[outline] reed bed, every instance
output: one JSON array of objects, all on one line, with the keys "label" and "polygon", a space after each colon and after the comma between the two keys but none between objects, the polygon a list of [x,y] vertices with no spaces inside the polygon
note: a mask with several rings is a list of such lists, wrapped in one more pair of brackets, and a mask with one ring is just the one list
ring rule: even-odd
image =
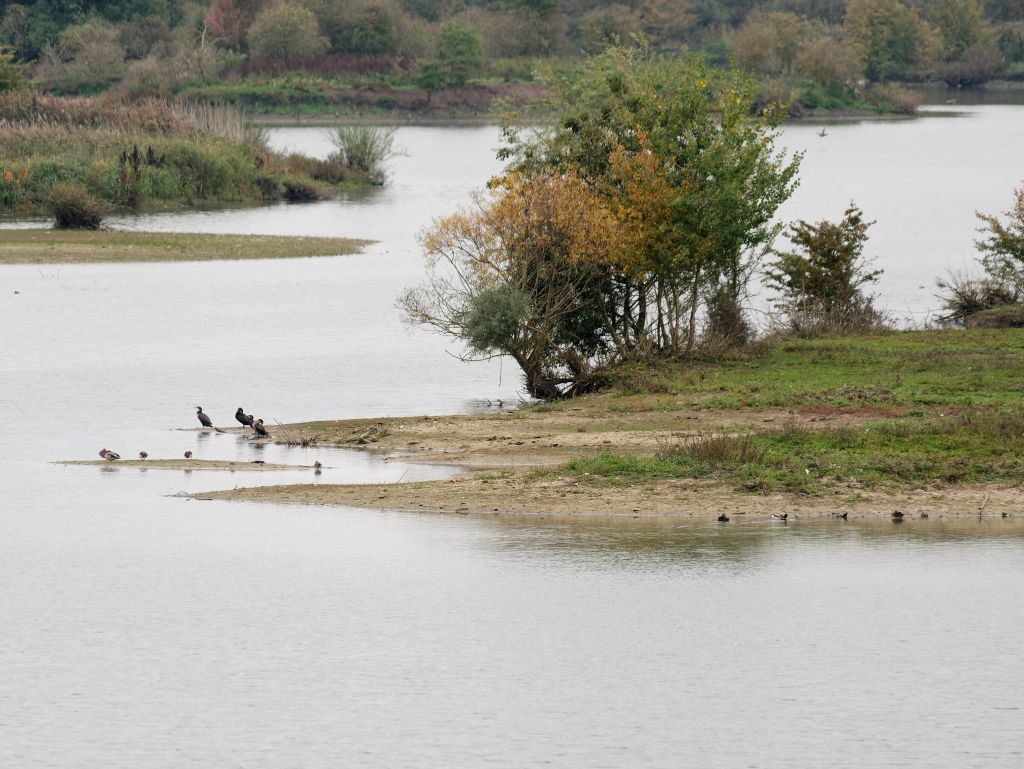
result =
[{"label": "reed bed", "polygon": [[150,98],[127,102],[107,98],[63,97],[16,91],[0,92],[0,131],[28,136],[62,134],[79,136],[82,131],[109,138],[130,139],[142,136],[171,136],[193,138],[204,136],[215,136],[265,148],[266,130],[251,124],[246,114],[236,107],[183,100],[167,100]]}]

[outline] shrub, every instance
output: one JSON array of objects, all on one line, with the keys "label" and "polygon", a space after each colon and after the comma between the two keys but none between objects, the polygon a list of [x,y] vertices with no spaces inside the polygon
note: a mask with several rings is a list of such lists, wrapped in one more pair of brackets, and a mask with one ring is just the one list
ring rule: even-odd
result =
[{"label": "shrub", "polygon": [[779,259],[765,268],[765,283],[779,292],[782,297],[773,303],[785,313],[792,331],[807,334],[870,328],[879,324],[882,318],[873,307],[872,299],[861,291],[862,286],[877,281],[882,270],[869,270],[862,256],[867,230],[874,223],[864,221],[862,211],[851,202],[840,222],[821,221],[814,224],[801,220],[789,227],[789,238],[798,251],[790,252],[771,251]]},{"label": "shrub", "polygon": [[976,246],[982,253],[982,262],[988,275],[999,281],[1010,285],[1018,292],[1024,291],[1024,185],[1015,194],[1014,207],[1004,215],[1009,219],[1005,225],[997,216],[979,213],[975,215],[986,225],[978,231],[988,236],[976,242]]},{"label": "shrub", "polygon": [[316,185],[297,178],[286,177],[281,182],[281,196],[286,200],[290,202],[305,202],[322,200],[325,196],[322,190]]},{"label": "shrub", "polygon": [[50,191],[47,202],[49,208],[55,217],[55,229],[98,229],[109,208],[106,204],[90,195],[84,187],[73,183],[61,183],[54,186]]},{"label": "shrub", "polygon": [[993,308],[1015,304],[1022,299],[1020,288],[1006,281],[989,276],[980,279],[972,278],[961,272],[953,272],[947,278],[938,280],[938,287],[948,292],[939,297],[944,313],[938,318],[942,322],[957,325],[966,325],[971,317]]},{"label": "shrub", "polygon": [[1024,328],[1024,305],[1017,304],[1000,306],[979,312],[969,317],[966,322],[967,328]]},{"label": "shrub", "polygon": [[334,129],[331,139],[337,150],[333,158],[349,169],[370,177],[377,177],[378,181],[383,181],[381,164],[398,153],[395,147],[394,140],[396,129],[368,126],[340,126]]},{"label": "shrub", "polygon": [[726,350],[744,346],[754,337],[754,330],[736,296],[725,286],[720,286],[708,300],[707,323],[704,329],[702,344],[706,351],[720,349]]}]

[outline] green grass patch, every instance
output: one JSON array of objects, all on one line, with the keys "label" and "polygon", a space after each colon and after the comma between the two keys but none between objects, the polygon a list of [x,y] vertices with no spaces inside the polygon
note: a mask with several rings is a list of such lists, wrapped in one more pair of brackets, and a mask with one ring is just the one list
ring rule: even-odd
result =
[{"label": "green grass patch", "polygon": [[609,454],[574,460],[561,467],[558,472],[613,483],[627,481],[631,484],[659,478],[712,478],[748,491],[817,494],[843,486],[860,489],[915,487],[937,484],[988,483],[1019,483],[1024,476],[1024,410],[1002,412],[969,412],[955,417],[922,421],[911,419],[876,422],[849,428],[818,430],[788,428],[734,436],[711,436],[664,446],[656,457],[637,457]]},{"label": "green grass patch", "polygon": [[909,409],[940,406],[964,408],[979,406],[1019,407],[1024,395],[1024,329],[979,329],[894,332],[865,336],[785,341],[761,348],[757,353],[718,362],[667,363],[656,366],[624,366],[611,373],[612,392],[609,403],[636,401],[636,396],[658,402],[670,395],[697,409]]},{"label": "green grass patch", "polygon": [[74,263],[195,261],[332,256],[354,253],[369,242],[355,239],[296,237],[97,231],[6,230],[0,240],[0,264],[57,264]]}]

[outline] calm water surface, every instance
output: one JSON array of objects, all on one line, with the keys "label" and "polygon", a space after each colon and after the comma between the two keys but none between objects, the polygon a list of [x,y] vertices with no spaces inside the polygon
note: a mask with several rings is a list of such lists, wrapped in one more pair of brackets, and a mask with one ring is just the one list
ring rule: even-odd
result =
[{"label": "calm water surface", "polygon": [[[197,403],[224,425],[239,404],[274,423],[331,416],[417,415],[487,408],[487,399],[516,399],[517,378],[497,362],[466,366],[448,342],[401,326],[393,297],[422,274],[415,236],[432,217],[445,214],[496,171],[494,128],[400,130],[407,155],[393,160],[391,187],[320,204],[134,218],[120,224],[146,229],[351,235],[378,241],[357,256],[276,262],[0,268],[0,422],[7,430],[8,455],[0,479],[0,767],[42,767],[626,767],[1019,767],[1024,761],[1024,665],[1017,651],[1023,630],[1024,542],[1015,521],[911,522],[900,527],[798,522],[789,525],[466,519],[340,509],[188,502],[176,492],[311,479],[306,471],[270,473],[186,473],[53,465],[52,460],[92,458],[99,447],[161,455],[325,463],[323,482],[395,481],[447,476],[451,469],[384,462],[352,451],[254,446],[236,436],[192,432]],[[787,127],[783,142],[806,153],[802,184],[783,217],[836,218],[851,197],[878,221],[870,243],[887,272],[880,292],[892,309],[924,314],[932,305],[932,278],[970,257],[974,210],[1004,210],[1024,168],[1023,107],[980,106],[963,117],[831,126],[823,139],[812,126]],[[324,155],[330,149],[322,130],[275,130],[274,142]]]}]

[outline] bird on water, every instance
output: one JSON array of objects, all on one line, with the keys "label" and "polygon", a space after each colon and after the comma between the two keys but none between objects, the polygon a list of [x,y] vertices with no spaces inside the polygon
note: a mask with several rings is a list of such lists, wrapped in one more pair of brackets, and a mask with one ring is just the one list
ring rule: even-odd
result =
[{"label": "bird on water", "polygon": [[263,419],[257,419],[250,425],[254,430],[257,436],[264,437],[269,437],[269,434],[266,430],[263,423]]},{"label": "bird on water", "polygon": [[784,522],[788,520],[788,513],[780,514],[772,514],[771,517],[772,520],[780,521]]},{"label": "bird on water", "polygon": [[139,454],[139,458],[143,460],[147,459],[149,454],[145,451],[140,451]]},{"label": "bird on water", "polygon": [[238,422],[244,426],[252,426],[254,420],[252,415],[245,414],[242,407],[239,407],[235,413],[235,417]]},{"label": "bird on water", "polygon": [[104,459],[111,461],[117,460],[121,459],[120,455],[112,451],[110,451],[105,448],[101,448],[99,452],[99,456]]},{"label": "bird on water", "polygon": [[204,413],[202,406],[197,406],[197,417],[202,426],[208,428],[213,427],[213,423],[209,416]]},{"label": "bird on water", "polygon": [[722,513],[717,519],[718,522],[729,522],[730,520],[728,516],[726,514]]}]

